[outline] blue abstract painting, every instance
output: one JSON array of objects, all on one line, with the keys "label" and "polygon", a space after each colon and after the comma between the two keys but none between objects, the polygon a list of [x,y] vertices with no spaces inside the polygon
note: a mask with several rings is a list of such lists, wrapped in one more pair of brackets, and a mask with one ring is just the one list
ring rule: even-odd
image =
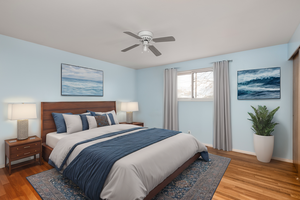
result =
[{"label": "blue abstract painting", "polygon": [[103,71],[82,67],[66,64],[62,64],[61,67],[61,94],[64,96],[103,96]]},{"label": "blue abstract painting", "polygon": [[281,96],[280,91],[280,80],[281,72],[280,67],[275,67],[273,68],[269,68],[257,69],[238,71],[237,74],[238,94],[238,98],[239,100],[262,99],[280,99]]}]

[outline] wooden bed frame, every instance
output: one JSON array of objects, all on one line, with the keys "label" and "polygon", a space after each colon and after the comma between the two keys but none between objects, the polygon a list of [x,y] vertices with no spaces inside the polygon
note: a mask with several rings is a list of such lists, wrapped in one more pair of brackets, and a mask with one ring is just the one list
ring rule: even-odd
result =
[{"label": "wooden bed frame", "polygon": [[105,112],[113,110],[117,111],[116,110],[116,102],[114,101],[97,101],[85,102],[81,101],[83,102],[41,102],[41,127],[42,149],[42,155],[44,160],[48,162],[49,157],[53,149],[50,146],[46,145],[46,135],[51,132],[56,132],[56,127],[52,116],[52,112],[59,113],[65,113],[70,112],[74,114],[79,114],[84,113],[88,110],[101,112]]},{"label": "wooden bed frame", "polygon": [[[42,149],[42,155],[44,160],[48,162],[49,157],[53,149],[50,146],[46,145],[46,135],[51,132],[56,132],[56,127],[51,112],[61,113],[65,113],[70,112],[74,114],[79,114],[84,113],[88,110],[99,112],[105,112],[113,110],[117,111],[116,110],[116,101],[89,101],[85,102],[41,102],[41,127]],[[143,200],[150,200],[157,194],[174,179],[200,156],[200,153],[198,153],[188,160],[180,167],[173,173],[151,191],[149,193]]]}]

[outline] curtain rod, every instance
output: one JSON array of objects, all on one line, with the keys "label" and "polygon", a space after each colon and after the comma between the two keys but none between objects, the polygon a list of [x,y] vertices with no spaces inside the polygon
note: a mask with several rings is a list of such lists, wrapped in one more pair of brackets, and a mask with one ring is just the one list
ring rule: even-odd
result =
[{"label": "curtain rod", "polygon": [[[226,60],[229,62],[233,62],[233,60]],[[214,63],[215,63],[215,62],[211,62],[211,64]],[[216,62],[220,62],[221,61],[216,61]],[[224,59],[223,61],[225,61]]]}]

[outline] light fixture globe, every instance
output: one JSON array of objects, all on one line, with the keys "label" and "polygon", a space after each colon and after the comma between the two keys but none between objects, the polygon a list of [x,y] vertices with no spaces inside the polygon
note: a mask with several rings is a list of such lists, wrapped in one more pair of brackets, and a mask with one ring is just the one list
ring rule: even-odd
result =
[{"label": "light fixture globe", "polygon": [[142,38],[141,41],[143,45],[143,51],[146,52],[148,51],[148,47],[150,43],[151,39],[152,41],[153,36],[152,32],[148,31],[142,31],[138,33],[138,36]]}]

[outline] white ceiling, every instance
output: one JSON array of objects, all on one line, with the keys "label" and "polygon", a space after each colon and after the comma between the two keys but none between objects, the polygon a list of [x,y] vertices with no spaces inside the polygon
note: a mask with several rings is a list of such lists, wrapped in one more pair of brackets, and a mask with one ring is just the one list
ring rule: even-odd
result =
[{"label": "white ceiling", "polygon": [[[162,0],[53,0],[49,1],[33,0],[0,0],[0,34],[9,36],[62,50],[124,66],[138,69],[223,54],[275,45],[287,43],[296,29],[300,22],[300,0]],[[153,32],[155,37],[172,36],[176,38],[175,42],[158,43],[154,45],[163,54],[158,57],[149,52],[142,53],[142,47],[138,47],[125,53],[120,51],[125,48],[137,43],[138,40],[123,33],[125,31],[136,33],[142,30],[149,30]]]}]

